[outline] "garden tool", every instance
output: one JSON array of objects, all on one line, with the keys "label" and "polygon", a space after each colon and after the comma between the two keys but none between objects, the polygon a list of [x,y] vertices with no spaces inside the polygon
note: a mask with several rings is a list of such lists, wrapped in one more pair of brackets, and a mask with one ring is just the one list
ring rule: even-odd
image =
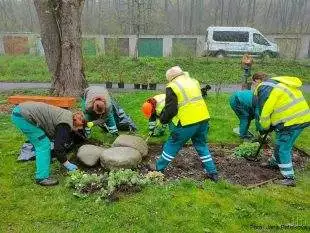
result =
[{"label": "garden tool", "polygon": [[261,149],[262,149],[263,145],[265,145],[269,132],[265,133],[265,134],[262,139],[259,145],[259,149],[258,147],[256,154],[255,155],[255,157],[258,157],[259,154]]}]

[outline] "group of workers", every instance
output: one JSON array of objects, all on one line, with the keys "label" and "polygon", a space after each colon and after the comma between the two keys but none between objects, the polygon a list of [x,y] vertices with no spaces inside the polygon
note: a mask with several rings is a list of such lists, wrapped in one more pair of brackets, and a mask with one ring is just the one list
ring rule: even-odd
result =
[{"label": "group of workers", "polygon": [[[298,78],[284,76],[271,78],[260,72],[253,75],[252,79],[253,83],[252,90],[244,90],[235,92],[230,99],[230,104],[240,121],[240,138],[247,139],[251,137],[248,130],[251,120],[255,119],[257,130],[263,135],[275,129],[276,139],[274,153],[269,165],[278,166],[283,177],[281,184],[289,186],[295,186],[294,174],[292,162],[292,148],[296,139],[304,129],[310,125],[310,112],[309,107],[299,88],[302,84]],[[105,124],[109,132],[118,135],[118,130],[111,109],[111,99],[106,89],[102,87],[89,87],[85,91],[82,101],[82,112],[73,113],[67,110],[41,103],[30,102],[21,104],[15,107],[12,114],[12,121],[27,137],[30,142],[34,145],[36,157],[36,171],[35,178],[37,183],[41,185],[54,185],[58,182],[50,177],[49,169],[51,153],[50,140],[54,140],[54,146],[53,153],[68,171],[76,170],[77,166],[67,160],[65,155],[74,143],[81,142],[93,124]],[[142,111],[149,120],[149,136],[161,136],[166,128],[169,127],[170,135],[164,146],[161,154],[153,168],[158,171],[162,172],[176,156],[179,151],[187,141],[191,140],[202,162],[207,177],[216,182],[219,178],[217,170],[207,144],[207,138],[210,115],[203,94],[207,91],[201,88],[199,82],[191,77],[178,66],[167,69],[166,76],[167,80],[166,93],[157,95],[148,99],[142,106]]]}]

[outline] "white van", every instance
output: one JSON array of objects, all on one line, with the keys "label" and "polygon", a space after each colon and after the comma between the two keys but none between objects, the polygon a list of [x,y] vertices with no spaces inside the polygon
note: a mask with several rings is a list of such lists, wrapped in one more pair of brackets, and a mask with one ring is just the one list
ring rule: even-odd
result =
[{"label": "white van", "polygon": [[247,27],[210,27],[207,29],[206,42],[206,55],[217,56],[215,57],[234,56],[242,55],[247,52],[255,56],[277,57],[279,53],[277,44],[270,41],[265,37],[257,30],[253,28]]}]

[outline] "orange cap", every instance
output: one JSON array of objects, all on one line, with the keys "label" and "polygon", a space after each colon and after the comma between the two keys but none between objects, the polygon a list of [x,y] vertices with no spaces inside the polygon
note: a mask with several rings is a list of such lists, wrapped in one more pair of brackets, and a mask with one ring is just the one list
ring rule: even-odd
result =
[{"label": "orange cap", "polygon": [[150,118],[153,112],[153,107],[151,103],[147,102],[145,102],[142,106],[142,111],[144,115],[148,118]]}]

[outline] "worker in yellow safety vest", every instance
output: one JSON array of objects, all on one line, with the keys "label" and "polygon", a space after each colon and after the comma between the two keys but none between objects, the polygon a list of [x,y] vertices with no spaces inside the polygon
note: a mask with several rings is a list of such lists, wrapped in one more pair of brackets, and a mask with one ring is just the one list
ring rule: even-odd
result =
[{"label": "worker in yellow safety vest", "polygon": [[149,133],[150,136],[161,136],[163,135],[165,131],[166,125],[164,125],[160,124],[159,118],[163,109],[165,105],[165,101],[166,95],[164,94],[158,94],[148,99],[143,103],[142,107],[142,111],[145,116],[145,117],[149,119],[148,125]]},{"label": "worker in yellow safety vest", "polygon": [[289,186],[295,186],[294,173],[292,161],[292,150],[294,143],[304,128],[308,127],[310,124],[310,112],[308,104],[299,88],[302,86],[301,80],[296,77],[283,76],[270,78],[264,73],[260,72],[253,75],[252,79],[254,90],[254,98],[257,114],[259,117],[259,123],[264,130],[262,134],[275,130],[276,138],[274,153],[272,159],[269,160],[269,165],[272,166],[277,165],[284,179],[280,181],[281,184]]},{"label": "worker in yellow safety vest", "polygon": [[204,169],[207,175],[211,180],[216,181],[218,180],[218,176],[216,168],[206,142],[206,136],[209,128],[208,121],[210,117],[206,104],[202,96],[201,89],[198,81],[189,77],[188,73],[183,71],[178,65],[167,70],[166,77],[169,82],[166,88],[166,94],[165,105],[160,116],[160,122],[163,124],[169,124],[170,136],[164,146],[163,151],[160,157],[156,162],[156,171],[163,171],[173,159],[174,159],[178,152],[189,139],[191,139],[194,146],[202,161]]}]

